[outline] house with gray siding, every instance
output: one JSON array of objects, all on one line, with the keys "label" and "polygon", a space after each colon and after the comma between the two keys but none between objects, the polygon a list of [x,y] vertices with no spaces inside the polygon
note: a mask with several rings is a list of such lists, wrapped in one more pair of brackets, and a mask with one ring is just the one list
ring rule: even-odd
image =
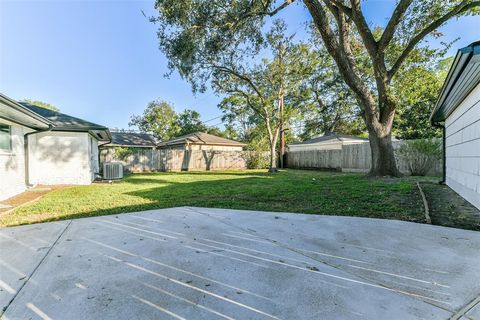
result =
[{"label": "house with gray siding", "polygon": [[480,209],[480,41],[459,50],[450,69],[436,105],[431,117],[432,124],[444,128],[444,180],[447,185],[475,206]]},{"label": "house with gray siding", "polygon": [[58,112],[25,103],[21,103],[0,94],[0,177],[0,201],[25,191],[29,186],[42,185],[56,185],[60,184],[75,185],[90,184],[95,178],[99,171],[98,145],[110,142],[111,137],[108,128]]}]

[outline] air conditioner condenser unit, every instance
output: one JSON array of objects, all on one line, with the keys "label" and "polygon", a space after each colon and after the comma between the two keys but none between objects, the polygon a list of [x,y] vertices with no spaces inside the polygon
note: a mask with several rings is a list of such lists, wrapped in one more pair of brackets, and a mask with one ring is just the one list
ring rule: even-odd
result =
[{"label": "air conditioner condenser unit", "polygon": [[106,180],[122,179],[123,177],[123,167],[122,163],[118,162],[109,162],[103,164],[103,179]]}]

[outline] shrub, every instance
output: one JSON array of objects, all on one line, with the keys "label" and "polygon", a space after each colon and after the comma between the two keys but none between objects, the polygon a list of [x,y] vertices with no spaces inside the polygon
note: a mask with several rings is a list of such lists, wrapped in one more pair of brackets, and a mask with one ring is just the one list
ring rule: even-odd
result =
[{"label": "shrub", "polygon": [[135,149],[134,148],[122,147],[115,147],[115,156],[118,160],[125,161],[132,155],[135,153]]},{"label": "shrub", "polygon": [[441,159],[442,155],[442,142],[438,139],[433,138],[429,139],[407,140],[398,148],[397,153],[400,158],[404,160],[412,176],[425,176],[437,160]]},{"label": "shrub", "polygon": [[248,169],[265,169],[269,167],[270,163],[269,158],[269,154],[268,152],[260,151],[246,151],[245,154],[246,165]]}]

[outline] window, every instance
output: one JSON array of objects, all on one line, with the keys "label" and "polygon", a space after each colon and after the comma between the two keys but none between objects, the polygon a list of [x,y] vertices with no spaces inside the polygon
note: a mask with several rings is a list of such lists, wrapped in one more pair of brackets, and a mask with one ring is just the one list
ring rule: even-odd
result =
[{"label": "window", "polygon": [[0,123],[0,150],[3,151],[11,151],[11,128],[9,125],[3,124]]}]

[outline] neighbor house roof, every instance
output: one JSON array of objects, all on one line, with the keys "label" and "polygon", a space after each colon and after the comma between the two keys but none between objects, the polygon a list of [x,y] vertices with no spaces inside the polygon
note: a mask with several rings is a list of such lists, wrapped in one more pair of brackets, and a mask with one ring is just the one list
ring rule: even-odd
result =
[{"label": "neighbor house roof", "polygon": [[47,109],[34,105],[24,102],[18,102],[23,106],[29,110],[42,117],[46,119],[54,125],[52,131],[86,132],[88,132],[95,136],[98,140],[109,141],[111,137],[109,130],[107,127],[100,125],[78,118],[56,111],[51,110]]},{"label": "neighbor house roof", "polygon": [[443,122],[460,104],[480,82],[480,41],[477,41],[462,49],[458,50],[443,86],[439,97],[431,116],[431,121],[434,123]]},{"label": "neighbor house roof", "polygon": [[49,120],[25,107],[16,101],[0,93],[0,103],[6,107],[0,108],[0,118],[2,118],[10,121],[33,129],[37,129],[42,130],[47,129],[54,124]]},{"label": "neighbor house roof", "polygon": [[339,141],[339,142],[355,140],[360,141],[368,141],[368,139],[358,137],[350,135],[346,135],[334,133],[329,133],[327,134],[319,137],[306,140],[305,141],[291,144],[288,144],[294,146],[299,145],[303,145],[319,143],[324,142],[334,142]]},{"label": "neighbor house roof", "polygon": [[168,141],[163,142],[158,145],[161,146],[170,146],[188,144],[216,145],[229,146],[239,146],[243,147],[247,144],[236,141],[224,138],[209,134],[200,132],[193,133],[177,137]]},{"label": "neighbor house roof", "polygon": [[123,132],[111,132],[112,138],[112,142],[104,146],[112,146],[135,147],[156,147],[157,143],[153,135],[145,133]]}]

